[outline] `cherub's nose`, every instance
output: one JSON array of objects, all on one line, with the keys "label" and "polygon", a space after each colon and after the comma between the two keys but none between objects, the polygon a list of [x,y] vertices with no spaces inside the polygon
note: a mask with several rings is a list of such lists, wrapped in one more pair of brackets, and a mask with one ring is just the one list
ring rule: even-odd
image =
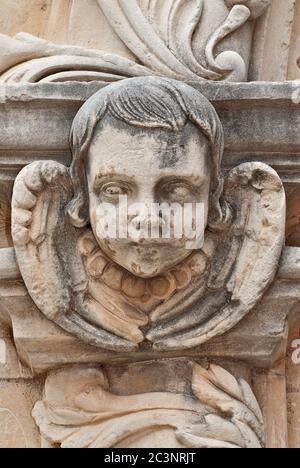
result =
[{"label": "cherub's nose", "polygon": [[141,241],[147,239],[151,239],[154,233],[156,238],[157,238],[162,227],[163,221],[159,214],[155,209],[155,205],[147,202],[139,212],[138,215],[133,218],[131,222],[131,237],[133,237],[135,241]]}]

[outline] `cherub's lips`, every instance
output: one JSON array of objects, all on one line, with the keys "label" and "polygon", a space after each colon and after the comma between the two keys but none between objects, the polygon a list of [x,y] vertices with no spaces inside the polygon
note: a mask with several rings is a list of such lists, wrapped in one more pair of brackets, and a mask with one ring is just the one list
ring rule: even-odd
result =
[{"label": "cherub's lips", "polygon": [[168,243],[161,243],[163,242],[157,243],[146,243],[132,242],[131,245],[133,247],[145,250],[154,249],[166,248],[168,245]]}]

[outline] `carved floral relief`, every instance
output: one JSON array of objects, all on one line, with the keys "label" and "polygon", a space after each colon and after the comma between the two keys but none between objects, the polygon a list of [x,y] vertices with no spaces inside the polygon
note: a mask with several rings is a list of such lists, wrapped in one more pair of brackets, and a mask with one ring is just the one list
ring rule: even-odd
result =
[{"label": "carved floral relief", "polygon": [[[215,108],[199,91],[199,82],[236,82],[236,86],[208,85],[211,94],[225,88],[216,108],[234,105],[239,111],[250,102],[259,101],[257,127],[267,111],[271,115],[261,127],[269,127],[274,110],[288,101],[284,90],[274,85],[271,95],[258,83],[259,93],[238,82],[247,81],[255,21],[266,12],[272,0],[95,0],[93,7],[107,19],[107,27],[122,46],[123,55],[72,45],[59,45],[23,32],[13,38],[1,35],[0,84],[102,81],[94,87],[102,89],[87,100],[74,118],[69,139],[72,158],[70,168],[45,157],[45,145],[41,159],[24,167],[14,181],[11,214],[9,197],[3,190],[1,295],[0,371],[7,372],[10,361],[21,368],[8,378],[33,378],[36,392],[28,407],[45,446],[64,448],[263,448],[285,432],[277,421],[286,421],[286,371],[284,361],[289,314],[299,302],[299,253],[285,248],[286,198],[282,180],[274,169],[259,161],[255,162],[248,136],[244,136],[245,112],[238,135],[243,142],[227,149],[228,160],[224,166],[224,130]],[[82,103],[93,86],[68,86],[32,86],[38,92],[33,104],[55,89],[51,102],[68,89],[67,111],[59,120],[62,141],[73,114],[70,110],[77,92]],[[272,129],[253,152],[284,169],[294,185],[296,158],[291,169],[285,161],[290,135],[283,139],[284,125],[280,134],[280,157],[268,159],[274,148],[265,149],[276,130]],[[194,210],[189,214],[197,242],[191,240],[186,231],[176,238],[176,220],[183,219],[186,205],[202,206],[201,231]],[[15,438],[26,437],[23,427],[8,408],[0,408],[2,425],[15,430]],[[106,229],[113,220],[103,214],[109,204],[118,220],[117,236],[107,237]],[[225,110],[221,118],[230,120],[232,135],[240,124]],[[173,206],[174,212],[148,210],[153,206]],[[25,103],[30,85],[19,88]],[[172,236],[160,236],[169,222]],[[274,414],[274,402],[277,398],[283,409]],[[247,161],[232,168],[237,149],[239,161]],[[20,95],[12,93],[9,102],[15,104]],[[276,110],[276,123],[286,115]],[[237,90],[234,100],[227,98],[232,89]],[[138,212],[133,214],[128,207],[140,205]],[[10,154],[5,153],[4,164],[10,165]],[[33,157],[25,155],[25,160],[36,160],[37,149]],[[290,120],[297,121],[295,108]],[[53,142],[51,156],[58,150]],[[154,229],[159,236],[148,236]]]},{"label": "carved floral relief", "polygon": [[46,382],[43,400],[36,404],[33,415],[45,440],[53,446],[65,448],[100,448],[161,447],[166,448],[166,443],[171,448],[264,448],[264,426],[262,414],[252,390],[245,380],[236,378],[219,366],[211,365],[207,370],[195,363],[188,363],[188,367],[192,367],[190,390],[185,393],[173,393],[169,391],[127,395],[117,395],[111,392],[109,382],[104,370],[94,366],[77,367],[56,371],[49,374]]},{"label": "carved floral relief", "polygon": [[75,46],[59,45],[22,33],[13,38],[2,35],[1,39],[3,51],[0,57],[0,70],[3,74],[1,81],[7,83],[36,82],[87,81],[99,80],[109,82],[132,76],[140,76],[157,75],[185,81],[201,81],[205,80],[238,82],[247,80],[254,20],[261,16],[270,5],[270,0],[95,0],[113,30],[135,57],[135,61],[111,53]]}]

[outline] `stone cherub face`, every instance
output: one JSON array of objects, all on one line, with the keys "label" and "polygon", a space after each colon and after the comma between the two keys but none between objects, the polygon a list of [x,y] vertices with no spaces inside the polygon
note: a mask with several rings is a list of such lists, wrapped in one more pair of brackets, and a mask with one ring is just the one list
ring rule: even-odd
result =
[{"label": "stone cherub face", "polygon": [[[204,223],[207,224],[210,183],[210,172],[209,149],[207,139],[194,124],[188,123],[178,132],[166,129],[149,129],[145,131],[127,124],[122,124],[113,117],[103,119],[95,132],[89,151],[87,161],[87,177],[89,196],[90,221],[95,237],[105,254],[134,275],[147,278],[156,276],[170,269],[189,256],[191,252],[187,247],[187,240],[184,235],[180,238],[160,238],[153,239],[150,235],[150,231],[154,224],[161,228],[161,224],[169,221],[162,215],[151,215],[151,206],[166,204],[178,204],[183,208],[188,203],[201,203],[204,207]],[[129,216],[128,234],[126,238],[108,238],[98,225],[102,220],[97,216],[104,204],[109,203],[114,205],[119,216],[122,205],[120,196],[126,196],[129,208],[141,204],[141,211],[138,216]],[[124,224],[121,230],[128,230]],[[122,217],[123,223],[126,224],[126,218]]]},{"label": "stone cherub face", "polygon": [[[199,93],[195,93],[195,101],[185,104],[183,99],[192,98],[191,88],[185,89],[185,85],[176,83],[176,87],[182,87],[182,95],[173,87],[175,83],[170,80],[160,80],[147,78],[147,86],[143,86],[144,80],[129,80],[115,86],[115,93],[111,91],[107,101],[98,102],[98,118],[93,122],[85,122],[86,128],[84,138],[88,140],[80,166],[75,156],[73,166],[74,179],[85,173],[85,190],[81,190],[74,206],[70,211],[77,226],[84,225],[86,221],[80,219],[80,210],[88,217],[94,234],[103,252],[116,263],[136,276],[147,278],[152,278],[166,272],[190,256],[191,252],[187,247],[187,237],[154,238],[149,235],[155,223],[161,229],[165,221],[161,214],[149,215],[154,204],[178,204],[183,208],[186,203],[202,204],[204,214],[203,219],[205,229],[209,219],[210,198],[213,190],[218,191],[218,179],[219,161],[216,161],[216,149],[213,157],[212,140],[217,138],[218,133],[212,122],[214,121],[214,109],[197,101],[204,99]],[[99,227],[99,214],[103,205],[109,203],[115,206],[118,220],[122,207],[120,201],[125,195],[129,205],[144,204],[145,210],[132,217],[125,218],[129,228],[127,237],[108,238]],[[80,144],[79,153],[83,154],[84,142],[75,142],[73,148]],[[74,136],[80,134],[82,122],[73,131]],[[90,111],[87,116],[95,116],[95,112]],[[195,228],[197,220],[193,219],[192,224]],[[184,96],[184,91],[188,92],[188,96]]]}]

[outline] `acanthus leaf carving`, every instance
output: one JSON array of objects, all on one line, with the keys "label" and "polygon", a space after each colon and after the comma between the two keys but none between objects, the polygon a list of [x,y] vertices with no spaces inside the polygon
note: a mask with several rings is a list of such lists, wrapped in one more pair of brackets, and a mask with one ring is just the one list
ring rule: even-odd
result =
[{"label": "acanthus leaf carving", "polygon": [[158,392],[127,395],[116,395],[111,392],[105,372],[100,367],[74,367],[53,372],[47,377],[43,400],[37,403],[33,411],[33,416],[44,438],[51,444],[65,448],[110,448],[125,447],[131,438],[137,440],[145,438],[149,441],[149,436],[165,427],[174,432],[174,446],[189,448],[264,448],[264,426],[262,414],[252,390],[244,379],[237,379],[219,366],[212,365],[206,370],[194,362],[192,366],[191,393]]},{"label": "acanthus leaf carving", "polygon": [[[14,39],[3,37],[4,51],[2,63],[0,59],[0,71],[4,73],[0,81],[9,83],[20,82],[50,82],[75,80],[86,81],[97,80],[109,82],[133,76],[157,75],[185,81],[246,81],[248,71],[249,55],[241,42],[251,42],[251,27],[245,29],[247,23],[261,15],[270,4],[270,0],[247,0],[215,2],[214,9],[210,9],[213,0],[176,0],[170,1],[156,0],[148,4],[134,0],[96,0],[114,31],[124,43],[134,54],[142,65],[114,54],[72,46],[58,46],[49,42],[24,34],[17,35]],[[207,34],[207,30],[213,20],[215,23],[215,32]],[[231,39],[236,32],[240,33],[235,39]]]}]

